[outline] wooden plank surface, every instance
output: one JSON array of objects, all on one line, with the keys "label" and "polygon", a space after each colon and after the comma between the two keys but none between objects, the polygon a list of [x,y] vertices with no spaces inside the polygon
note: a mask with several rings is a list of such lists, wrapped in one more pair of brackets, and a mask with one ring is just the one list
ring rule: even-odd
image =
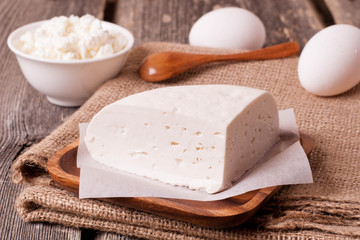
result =
[{"label": "wooden plank surface", "polygon": [[302,48],[309,38],[324,26],[319,15],[316,11],[314,4],[310,1],[282,0],[273,1],[269,0],[250,0],[224,1],[210,0],[206,1],[198,0],[189,0],[185,1],[177,0],[170,1],[162,0],[158,1],[144,0],[123,0],[118,2],[115,15],[114,21],[132,31],[136,40],[136,46],[144,42],[155,41],[162,41],[188,43],[188,35],[192,25],[202,15],[214,9],[224,7],[235,6],[244,8],[250,10],[262,20],[265,26],[267,33],[267,38],[265,45],[267,46],[288,41],[298,41]]},{"label": "wooden plank surface", "polygon": [[[6,46],[6,38],[12,30],[27,23],[45,19],[60,15],[82,15],[88,12],[100,18],[104,16],[105,0],[66,0],[60,1],[38,0],[1,0],[0,5],[1,34],[0,41],[3,46],[0,50],[0,185],[0,239],[95,239],[99,240],[124,239],[136,239],[110,233],[106,233],[90,230],[82,230],[55,225],[40,223],[26,223],[17,215],[14,205],[15,198],[21,190],[23,186],[11,183],[9,170],[12,162],[25,149],[43,138],[68,118],[78,108],[66,108],[52,105],[26,82],[13,55]],[[267,32],[266,46],[292,40],[298,41],[303,48],[310,37],[329,23],[329,16],[337,23],[347,23],[360,27],[360,4],[358,0],[307,0],[303,1],[291,0],[229,0],[225,1],[211,0],[111,0],[105,18],[113,21],[130,29],[134,34],[137,46],[147,41],[164,41],[188,43],[188,34],[193,23],[201,16],[207,12],[220,7],[233,6],[243,7],[255,13],[264,22]]]},{"label": "wooden plank surface", "polygon": [[44,96],[35,91],[26,81],[21,72],[14,56],[6,46],[6,40],[11,31],[18,27],[34,21],[48,19],[55,16],[72,14],[81,15],[89,13],[102,18],[104,4],[103,0],[80,1],[76,0],[50,1],[44,0],[1,0],[0,5],[0,13],[1,31],[0,40],[2,48],[0,50],[0,133],[0,212],[0,239],[81,239],[81,230],[57,225],[38,223],[25,223],[18,215],[15,209],[15,199],[23,187],[10,182],[11,174],[9,170],[12,162],[24,149],[46,136],[76,110],[75,108],[65,108],[54,106],[47,101]]},{"label": "wooden plank surface", "polygon": [[355,26],[360,27],[360,1],[358,0],[324,0],[329,12],[330,12],[332,16],[335,23],[340,24],[350,24]]}]

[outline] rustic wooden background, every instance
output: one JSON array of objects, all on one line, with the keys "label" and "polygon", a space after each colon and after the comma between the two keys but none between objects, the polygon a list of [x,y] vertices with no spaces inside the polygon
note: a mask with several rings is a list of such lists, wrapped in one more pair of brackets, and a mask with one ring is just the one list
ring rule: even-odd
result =
[{"label": "rustic wooden background", "polygon": [[6,46],[6,40],[11,31],[25,24],[61,15],[82,15],[88,13],[100,18],[117,23],[126,27],[132,31],[136,40],[136,46],[148,41],[165,41],[187,43],[189,31],[192,25],[200,16],[213,9],[228,6],[236,6],[245,8],[253,12],[263,20],[267,31],[266,46],[292,40],[298,41],[302,48],[310,37],[322,28],[335,23],[346,23],[360,27],[360,0],[229,0],[225,1],[217,0],[90,0],[64,0],[60,1],[40,0],[0,0],[0,40],[2,48],[0,50],[0,198],[0,239],[95,239],[99,240],[112,239],[134,239],[114,234],[41,223],[26,223],[17,215],[14,204],[15,198],[24,186],[12,184],[10,169],[12,163],[16,157],[29,147],[42,139],[69,117],[78,108],[68,108],[56,106],[49,103],[44,96],[32,88],[27,82],[22,74],[14,56]]}]

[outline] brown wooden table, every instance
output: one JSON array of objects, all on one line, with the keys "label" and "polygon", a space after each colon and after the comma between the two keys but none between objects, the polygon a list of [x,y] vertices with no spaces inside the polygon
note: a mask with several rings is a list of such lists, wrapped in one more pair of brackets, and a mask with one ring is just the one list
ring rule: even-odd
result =
[{"label": "brown wooden table", "polygon": [[151,0],[64,0],[60,1],[40,0],[0,0],[0,40],[1,44],[0,57],[0,212],[0,239],[133,239],[131,238],[114,234],[41,223],[26,223],[18,215],[15,209],[15,200],[23,186],[12,183],[10,167],[15,159],[30,146],[38,142],[68,118],[78,108],[70,108],[55,106],[48,102],[44,96],[32,88],[27,82],[22,74],[14,56],[6,46],[6,40],[11,31],[25,24],[61,15],[82,15],[88,13],[105,20],[117,23],[131,30],[135,36],[136,46],[148,41],[163,41],[187,43],[189,31],[192,25],[200,16],[213,9],[228,6],[236,6],[245,8],[255,13],[264,22],[267,32],[266,46],[292,40],[298,41],[302,48],[311,36],[324,27],[336,23],[347,23],[360,27],[360,0],[252,0]]}]

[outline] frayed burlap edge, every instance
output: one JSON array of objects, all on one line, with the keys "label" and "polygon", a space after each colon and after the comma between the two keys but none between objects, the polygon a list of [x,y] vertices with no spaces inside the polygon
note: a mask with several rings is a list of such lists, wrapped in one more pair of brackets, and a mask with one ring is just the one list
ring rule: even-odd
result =
[{"label": "frayed burlap edge", "polygon": [[[77,127],[79,122],[88,122],[94,114],[106,105],[130,94],[153,88],[174,85],[192,84],[191,80],[198,84],[218,84],[222,83],[221,77],[228,78],[234,69],[225,64],[215,64],[198,68],[168,82],[156,84],[148,84],[144,87],[144,82],[140,81],[136,71],[139,59],[152,52],[163,50],[174,50],[188,52],[201,52],[218,51],[191,47],[179,44],[163,43],[150,43],[133,50],[129,57],[129,61],[119,77],[106,83],[76,112],[68,120],[42,141],[29,149],[17,159],[13,166],[14,182],[27,182],[33,185],[25,189],[18,198],[17,203],[18,212],[26,221],[43,221],[62,224],[77,227],[83,227],[148,238],[181,238],[185,239],[206,238],[282,239],[295,238],[293,239],[321,238],[340,239],[346,238],[353,239],[360,236],[359,209],[359,203],[348,196],[343,199],[339,197],[327,197],[319,198],[319,196],[291,194],[285,189],[285,194],[280,193],[266,205],[262,212],[253,218],[249,224],[235,229],[227,230],[207,229],[186,224],[187,228],[179,228],[183,223],[140,212],[135,213],[145,216],[150,223],[157,217],[164,223],[156,228],[152,225],[135,226],[122,220],[101,219],[96,221],[94,215],[98,214],[99,209],[121,213],[125,208],[119,211],[118,207],[97,201],[102,207],[93,209],[90,215],[83,215],[83,205],[94,200],[78,200],[76,207],[80,212],[76,215],[63,208],[57,209],[55,201],[67,202],[73,194],[61,190],[61,197],[57,200],[49,196],[54,196],[60,190],[51,185],[51,180],[46,171],[46,162],[55,152],[78,138],[78,131]],[[268,65],[263,69],[269,69],[273,63],[280,71],[273,74],[293,79],[297,59],[290,59],[266,61],[261,63],[245,63],[238,66],[240,70],[236,73],[243,77],[238,80],[248,82],[249,86],[272,91],[274,85],[285,84],[285,89],[292,91],[296,89],[293,96],[283,96],[283,86],[275,96],[282,107],[287,107],[286,102],[292,107],[302,100],[312,99],[313,109],[324,104],[312,96],[304,95],[298,90],[299,86],[290,82],[278,82],[274,78],[272,83],[252,83],[243,72],[253,69],[264,75],[262,65]],[[342,98],[348,98],[351,102],[355,102],[351,95],[360,92],[358,87],[353,93],[347,94]],[[319,148],[312,158],[322,157]],[[296,187],[297,192],[301,192],[308,187]],[[308,113],[298,110],[297,113],[301,116]],[[305,118],[304,126],[312,126]],[[125,212],[129,218],[135,211]],[[218,69],[224,69],[220,74],[216,75]],[[43,199],[44,191],[49,195]],[[179,229],[174,232],[168,229]],[[356,105],[351,105],[357,111]],[[350,151],[356,152],[356,147]],[[212,78],[215,74],[216,80]]]},{"label": "frayed burlap edge", "polygon": [[[77,139],[79,135],[78,128],[78,123],[85,122],[89,122],[93,116],[103,107],[115,101],[128,95],[146,90],[143,88],[136,87],[144,84],[144,81],[139,79],[137,71],[134,71],[134,67],[126,67],[133,65],[136,69],[139,65],[138,58],[142,58],[154,52],[161,51],[167,48],[176,51],[195,53],[219,53],[223,54],[233,52],[229,50],[222,50],[203,48],[192,48],[182,44],[160,43],[148,43],[135,49],[131,52],[126,65],[121,73],[122,79],[132,78],[138,80],[138,82],[129,82],[132,91],[126,91],[121,94],[121,86],[117,86],[120,78],[116,78],[107,82],[96,91],[94,95],[65,122],[39,143],[34,145],[23,154],[18,157],[12,166],[13,175],[12,180],[16,183],[27,182],[31,184],[36,177],[46,174],[46,162],[56,152]],[[149,89],[177,84],[175,80],[173,84],[167,82],[158,84],[154,84],[148,83]],[[110,94],[114,91],[108,91],[115,86],[120,88],[118,94]]]},{"label": "frayed burlap edge", "polygon": [[[275,231],[284,228],[278,224],[287,225],[286,219],[280,218],[273,223],[266,226],[269,229],[261,232],[250,231],[246,228],[230,229],[213,229],[195,226],[190,224],[164,218],[152,214],[144,213],[139,211],[113,205],[95,200],[79,200],[75,195],[54,187],[37,185],[28,188],[22,192],[18,199],[17,204],[18,212],[25,221],[46,222],[61,224],[68,226],[80,228],[88,228],[117,233],[132,236],[151,239],[251,239],[264,239],[276,233],[278,235],[277,239],[286,239],[291,236],[300,239],[307,239],[311,236],[314,237],[314,230],[322,230],[326,227],[328,234],[322,234],[329,238],[335,239],[337,234],[344,234],[344,230],[350,235],[359,234],[356,230],[349,227],[344,223],[336,227],[327,225],[327,220],[323,217],[319,218],[318,213],[307,213],[302,210],[292,210],[290,216],[295,215],[297,220],[295,226],[292,221],[292,227],[285,226],[289,230],[285,233]],[[305,200],[301,202],[300,206],[311,204],[315,202]],[[311,219],[322,219],[309,225]],[[259,221],[260,216],[256,216],[252,223]],[[329,203],[329,207],[334,207],[333,203]],[[298,230],[303,230],[300,235]]]}]

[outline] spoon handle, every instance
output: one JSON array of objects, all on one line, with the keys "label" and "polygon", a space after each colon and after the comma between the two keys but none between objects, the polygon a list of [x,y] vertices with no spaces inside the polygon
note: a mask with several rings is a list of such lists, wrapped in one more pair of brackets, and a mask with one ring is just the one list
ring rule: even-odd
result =
[{"label": "spoon handle", "polygon": [[288,43],[284,43],[252,51],[245,52],[236,54],[222,55],[214,55],[214,59],[216,59],[216,61],[239,60],[244,60],[248,61],[255,60],[263,60],[278,59],[293,56],[298,54],[300,49],[298,43],[296,42],[286,42]]},{"label": "spoon handle", "polygon": [[219,55],[221,54],[193,54],[177,52],[159,52],[150,55],[144,59],[139,70],[140,76],[143,80],[150,82],[157,82],[166,80],[177,75],[197,66],[208,63],[219,61],[229,61],[240,60],[244,61],[259,60],[278,59],[297,55],[299,51],[299,45],[295,42],[289,42],[251,51],[233,54]]}]

